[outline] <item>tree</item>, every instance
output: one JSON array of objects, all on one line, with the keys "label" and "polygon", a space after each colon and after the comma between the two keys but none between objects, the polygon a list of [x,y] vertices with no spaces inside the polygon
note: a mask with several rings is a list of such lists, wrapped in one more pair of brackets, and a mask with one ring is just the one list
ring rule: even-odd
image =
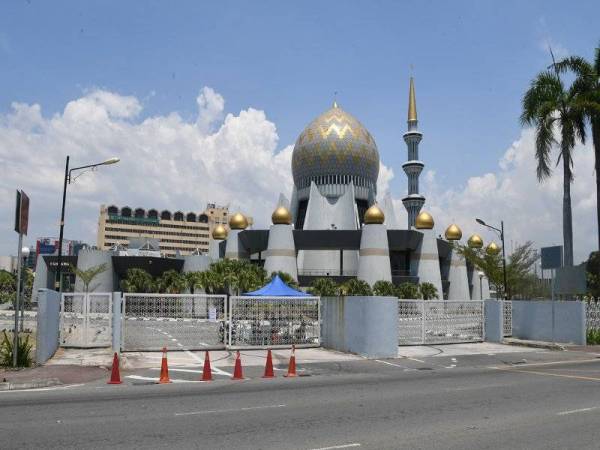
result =
[{"label": "tree", "polygon": [[588,290],[589,294],[597,299],[600,299],[600,251],[596,251],[591,253],[588,260],[586,265],[587,277]]},{"label": "tree", "polygon": [[312,282],[309,292],[313,295],[323,297],[328,297],[337,296],[339,291],[338,285],[330,278],[318,278]]},{"label": "tree", "polygon": [[9,272],[4,270],[0,270],[0,303],[4,303],[9,302],[14,303],[16,284],[16,278],[13,274]]},{"label": "tree", "polygon": [[159,293],[174,294],[179,294],[184,292],[188,285],[187,281],[184,275],[174,270],[169,270],[164,272],[161,276],[156,279],[155,285],[156,289]]},{"label": "tree", "polygon": [[423,299],[426,300],[430,300],[437,299],[439,298],[438,293],[438,291],[434,284],[428,282],[424,282],[419,285],[420,294]]},{"label": "tree", "polygon": [[383,280],[379,280],[374,283],[373,287],[373,291],[374,295],[379,296],[389,296],[396,297],[396,289],[392,282]]},{"label": "tree", "polygon": [[[573,266],[573,240],[571,195],[570,191],[573,178],[572,168],[573,164],[572,153],[577,137],[584,143],[586,137],[584,117],[583,111],[576,99],[576,90],[572,85],[568,90],[564,86],[557,70],[547,70],[540,73],[532,82],[522,101],[523,110],[520,118],[522,125],[536,126],[536,143],[537,177],[539,181],[543,181],[551,175],[552,171],[550,163],[551,151],[555,144],[559,145],[559,153],[557,165],[562,161],[563,171],[563,225],[564,261],[566,266]],[[560,143],[555,138],[554,131],[556,127],[560,136]]]},{"label": "tree", "polygon": [[196,287],[201,289],[205,287],[202,284],[202,277],[201,275],[203,272],[196,271],[198,272],[188,272],[184,274],[187,286],[191,294],[194,294]]},{"label": "tree", "polygon": [[121,285],[122,290],[127,293],[148,293],[154,291],[154,280],[150,274],[142,269],[136,268],[127,269],[126,278],[122,280]]},{"label": "tree", "polygon": [[84,286],[84,292],[88,293],[90,289],[90,285],[95,278],[100,274],[107,270],[107,265],[108,264],[104,263],[99,265],[90,267],[90,268],[84,270],[80,269],[73,265],[70,265],[71,270],[82,282]]},{"label": "tree", "polygon": [[410,282],[406,282],[399,285],[396,290],[396,294],[398,298],[403,299],[421,299],[421,294],[418,285]]},{"label": "tree", "polygon": [[585,117],[591,126],[592,136],[595,158],[597,215],[598,235],[598,245],[600,250],[600,44],[595,50],[595,57],[593,63],[588,61],[582,57],[574,56],[566,58],[554,65],[556,69],[559,73],[570,71],[574,74],[576,78],[573,83],[573,88],[575,92],[575,100],[578,108],[583,111]]},{"label": "tree", "polygon": [[340,286],[340,295],[345,296],[372,296],[373,294],[372,290],[368,283],[365,281],[353,278],[349,280],[345,283]]}]

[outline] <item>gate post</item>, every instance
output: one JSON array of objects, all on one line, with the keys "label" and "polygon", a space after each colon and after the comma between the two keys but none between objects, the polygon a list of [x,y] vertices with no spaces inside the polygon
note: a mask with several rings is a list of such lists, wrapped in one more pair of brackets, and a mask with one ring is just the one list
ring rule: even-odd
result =
[{"label": "gate post", "polygon": [[113,292],[112,295],[112,348],[113,352],[121,353],[122,321],[123,317],[122,304],[122,297],[121,292]]}]

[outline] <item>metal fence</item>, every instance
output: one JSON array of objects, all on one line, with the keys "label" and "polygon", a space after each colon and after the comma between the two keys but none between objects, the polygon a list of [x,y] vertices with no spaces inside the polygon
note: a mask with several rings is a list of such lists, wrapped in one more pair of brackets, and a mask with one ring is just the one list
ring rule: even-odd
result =
[{"label": "metal fence", "polygon": [[586,326],[587,330],[596,329],[600,329],[600,301],[589,301],[586,305]]},{"label": "metal fence", "polygon": [[301,347],[318,347],[320,343],[320,297],[266,297],[232,296],[230,300],[229,308],[230,325],[228,329],[228,343],[230,347],[237,348],[290,346],[294,344]]},{"label": "metal fence", "polygon": [[503,301],[503,333],[504,337],[508,337],[512,336],[512,318],[513,308],[512,301]]},{"label": "metal fence", "polygon": [[122,349],[126,351],[148,351],[159,350],[165,347],[171,350],[187,350],[220,349],[225,348],[226,328],[226,296],[222,295],[190,294],[123,294]]},{"label": "metal fence", "polygon": [[111,345],[112,341],[112,293],[63,293],[61,298],[59,339],[61,347],[106,347]]},{"label": "metal fence", "polygon": [[421,300],[399,300],[398,306],[399,318],[399,345],[437,344],[484,341],[484,301],[443,301]]}]

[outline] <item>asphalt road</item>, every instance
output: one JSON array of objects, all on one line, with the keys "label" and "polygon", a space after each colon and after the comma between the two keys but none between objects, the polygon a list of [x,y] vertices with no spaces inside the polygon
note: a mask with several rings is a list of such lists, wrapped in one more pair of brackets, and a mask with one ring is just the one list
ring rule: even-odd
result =
[{"label": "asphalt road", "polygon": [[131,384],[109,386],[102,384],[67,387],[43,391],[13,392],[0,393],[0,427],[3,448],[145,448],[268,449],[324,449],[328,448],[393,449],[411,448],[420,449],[596,449],[600,447],[600,363],[593,354],[574,355],[577,360],[554,363],[564,354],[549,352],[535,356],[514,354],[500,357],[474,358],[470,365],[466,359],[457,367],[442,359],[429,358],[417,361],[403,359],[349,362],[336,373],[307,368],[305,376],[294,379],[254,379],[238,382],[223,379],[211,383]]}]

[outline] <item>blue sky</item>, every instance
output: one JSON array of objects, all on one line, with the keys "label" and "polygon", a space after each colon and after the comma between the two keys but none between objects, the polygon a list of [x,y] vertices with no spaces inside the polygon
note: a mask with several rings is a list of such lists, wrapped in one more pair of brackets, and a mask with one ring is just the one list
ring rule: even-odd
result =
[{"label": "blue sky", "polygon": [[138,98],[143,107],[138,120],[175,111],[192,122],[197,113],[196,95],[203,86],[209,86],[225,97],[225,112],[237,113],[250,107],[264,111],[267,119],[277,126],[278,150],[292,144],[305,125],[330,105],[336,90],[341,106],[359,118],[375,136],[383,162],[395,172],[390,188],[400,198],[407,183],[400,166],[407,157],[402,135],[406,127],[407,90],[411,64],[416,83],[420,127],[424,134],[420,157],[436,174],[437,187],[442,191],[464,187],[470,177],[498,170],[498,161],[520,134],[520,98],[532,77],[550,62],[545,46],[550,41],[559,55],[571,53],[589,57],[600,38],[595,18],[600,17],[599,1],[566,2],[562,1],[426,1],[234,2],[43,1],[5,1],[0,8],[0,114],[9,114],[12,101],[40,105],[45,118],[63,111],[65,104],[96,88]]}]

